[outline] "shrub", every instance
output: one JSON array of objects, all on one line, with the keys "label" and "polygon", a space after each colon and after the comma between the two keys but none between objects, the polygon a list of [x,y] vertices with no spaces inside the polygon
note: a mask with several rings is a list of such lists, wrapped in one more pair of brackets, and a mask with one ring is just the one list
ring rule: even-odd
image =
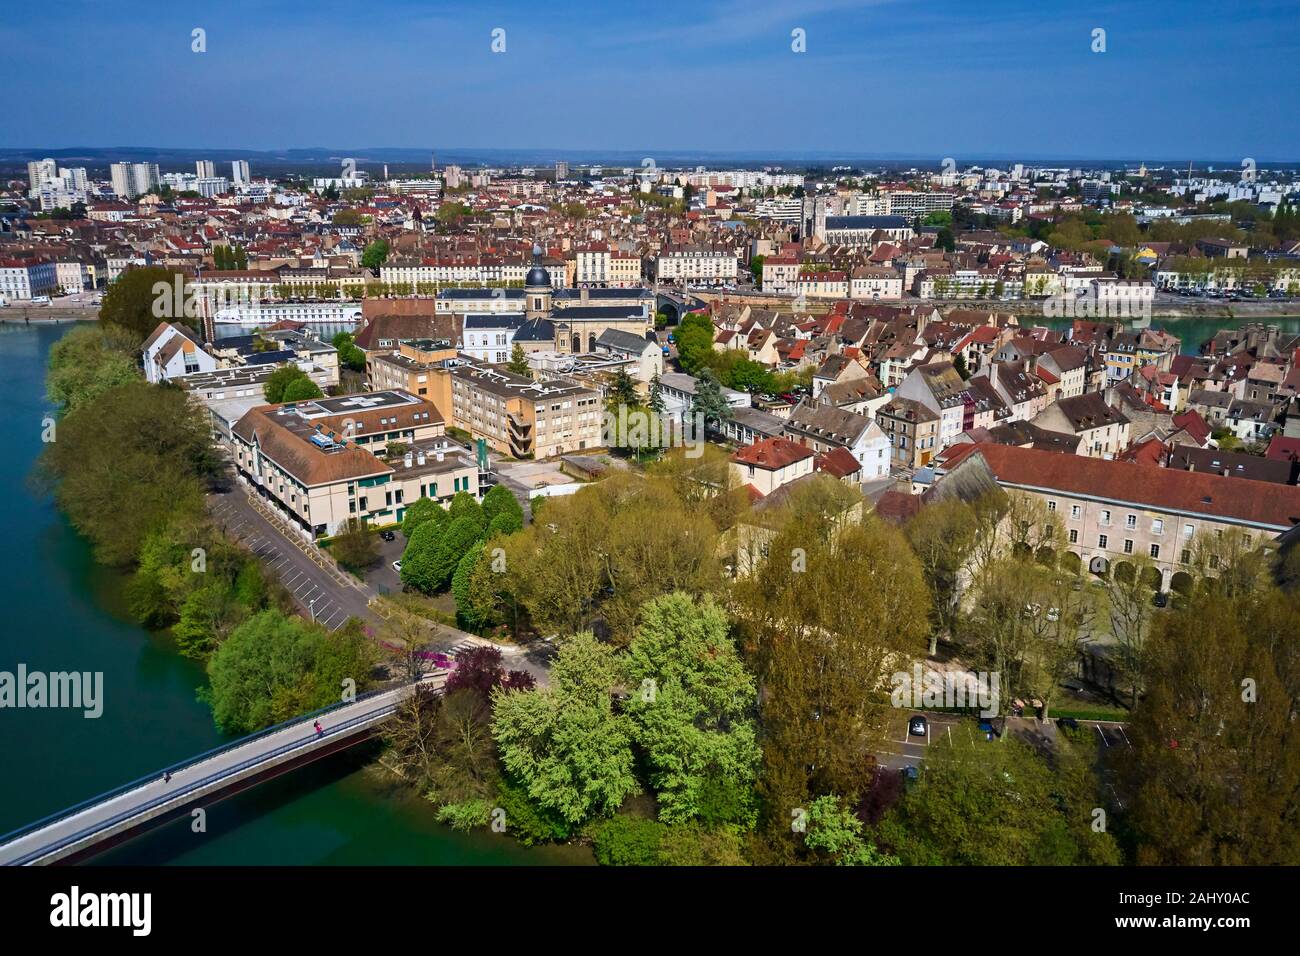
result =
[{"label": "shrub", "polygon": [[660,864],[660,846],[665,834],[665,826],[656,821],[622,816],[616,816],[596,826],[593,836],[593,848],[597,860],[601,865],[624,866],[653,866]]}]

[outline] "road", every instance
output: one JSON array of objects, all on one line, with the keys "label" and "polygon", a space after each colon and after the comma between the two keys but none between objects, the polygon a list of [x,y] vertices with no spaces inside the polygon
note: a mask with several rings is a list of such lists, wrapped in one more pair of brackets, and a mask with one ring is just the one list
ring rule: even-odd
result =
[{"label": "road", "polygon": [[209,511],[221,526],[259,558],[293,595],[295,600],[308,615],[330,630],[338,630],[352,615],[371,623],[380,622],[368,605],[373,592],[333,574],[311,557],[310,549],[315,547],[300,539],[296,541],[250,502],[244,485],[234,480],[227,482],[227,490],[209,495]]},{"label": "road", "polygon": [[[382,594],[401,591],[401,581],[390,564],[402,554],[406,542],[399,530],[393,542],[380,541],[382,561],[369,571],[364,582],[340,570],[320,554],[319,549],[286,525],[259,499],[250,499],[245,485],[230,477],[222,489],[208,494],[208,510],[223,528],[256,555],[292,594],[304,613],[333,632],[341,628],[351,616],[359,619],[377,634],[384,622],[369,602]],[[555,649],[544,641],[535,641],[523,646],[496,643],[445,624],[431,625],[433,633],[428,650],[453,656],[474,646],[493,646],[501,651],[503,666],[531,674],[543,686],[549,682],[549,668]]]}]

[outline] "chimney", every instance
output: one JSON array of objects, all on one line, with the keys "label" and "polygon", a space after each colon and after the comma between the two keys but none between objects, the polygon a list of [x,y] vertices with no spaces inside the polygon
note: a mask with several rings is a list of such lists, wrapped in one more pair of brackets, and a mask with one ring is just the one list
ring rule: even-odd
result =
[{"label": "chimney", "polygon": [[444,453],[443,448],[439,447],[436,453],[436,458],[437,462],[444,462]]},{"label": "chimney", "polygon": [[403,457],[403,461],[404,467],[409,468],[413,465],[413,454],[408,450]]},{"label": "chimney", "polygon": [[423,466],[426,462],[426,458],[424,450],[420,449],[417,454],[416,460],[417,464]]}]

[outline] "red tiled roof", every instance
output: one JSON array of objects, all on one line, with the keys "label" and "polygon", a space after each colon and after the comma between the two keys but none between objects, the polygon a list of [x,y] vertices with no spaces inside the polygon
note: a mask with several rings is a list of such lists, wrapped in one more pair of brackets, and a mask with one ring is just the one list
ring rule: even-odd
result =
[{"label": "red tiled roof", "polygon": [[[1166,469],[1143,469],[1140,475],[1135,475],[1132,463],[1067,455],[1006,445],[982,444],[970,446],[972,453],[980,453],[1000,482],[1035,489],[1052,490],[1164,510],[1176,511],[1233,521],[1264,525],[1285,531],[1300,522],[1300,487],[1206,473]],[[944,467],[951,467],[953,459],[949,458]]]},{"label": "red tiled roof", "polygon": [[815,470],[826,472],[841,479],[860,471],[861,465],[846,448],[837,446],[828,452],[816,457],[814,463]]},{"label": "red tiled roof", "polygon": [[1200,445],[1204,446],[1211,434],[1211,430],[1198,411],[1190,410],[1181,414],[1173,416],[1172,421],[1174,425],[1184,430]]},{"label": "red tiled roof", "polygon": [[733,454],[731,460],[741,464],[752,465],[769,470],[776,470],[813,456],[814,452],[805,446],[786,438],[774,437],[761,440],[740,449]]},{"label": "red tiled roof", "polygon": [[1278,435],[1272,438],[1265,454],[1266,459],[1281,461],[1291,461],[1300,456],[1300,438],[1295,438]]}]

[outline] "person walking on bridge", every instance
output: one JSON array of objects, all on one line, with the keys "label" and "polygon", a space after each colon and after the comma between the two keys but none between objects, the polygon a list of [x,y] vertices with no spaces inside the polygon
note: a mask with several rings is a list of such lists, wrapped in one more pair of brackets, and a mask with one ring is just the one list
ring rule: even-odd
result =
[{"label": "person walking on bridge", "polygon": [[323,728],[319,720],[314,721],[314,728],[316,733],[318,737],[323,735]]}]

